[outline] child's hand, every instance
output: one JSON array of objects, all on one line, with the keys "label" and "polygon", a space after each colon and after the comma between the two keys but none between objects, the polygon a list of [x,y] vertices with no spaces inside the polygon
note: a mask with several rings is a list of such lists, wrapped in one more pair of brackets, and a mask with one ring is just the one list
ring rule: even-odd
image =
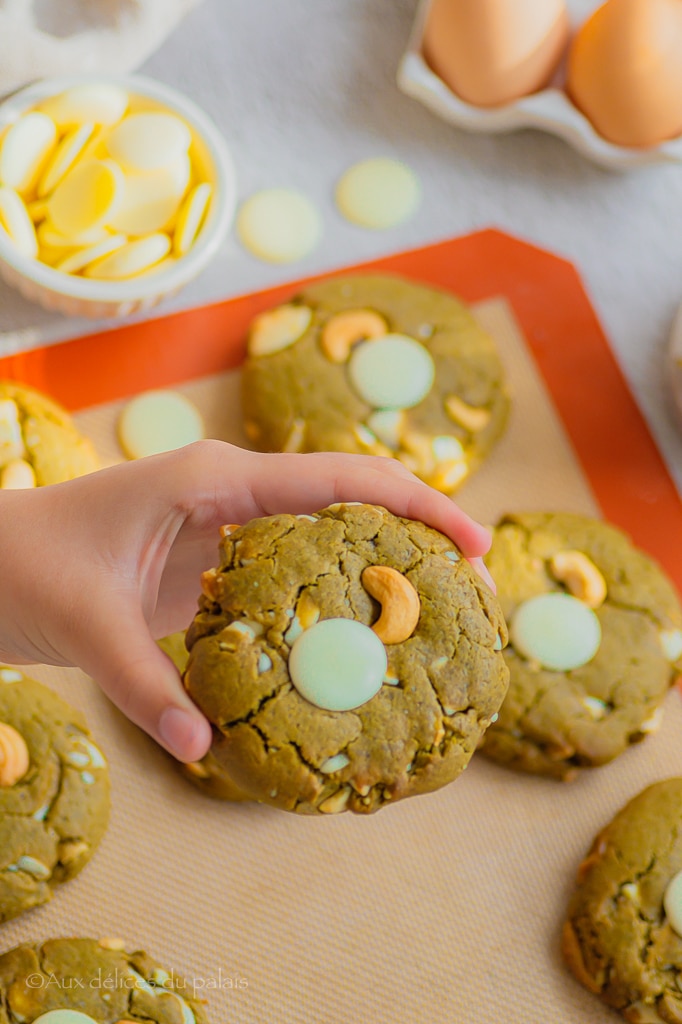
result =
[{"label": "child's hand", "polygon": [[196,609],[200,572],[216,564],[220,525],[280,512],[311,513],[337,501],[360,501],[382,505],[397,515],[423,521],[450,536],[490,582],[479,557],[490,547],[490,533],[467,517],[451,500],[420,482],[395,460],[336,454],[255,454],[218,441],[205,441],[165,454],[103,470],[70,482],[32,490],[0,492],[0,661],[77,666],[93,677],[119,708],[180,760],[192,761],[204,756],[211,739],[210,726],[179,684],[176,669],[151,639],[188,626]]}]

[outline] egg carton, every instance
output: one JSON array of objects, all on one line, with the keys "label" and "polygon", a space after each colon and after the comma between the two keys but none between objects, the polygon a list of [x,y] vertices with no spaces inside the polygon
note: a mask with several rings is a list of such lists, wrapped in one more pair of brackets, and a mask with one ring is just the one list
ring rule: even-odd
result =
[{"label": "egg carton", "polygon": [[563,139],[583,155],[600,166],[613,170],[624,171],[648,165],[682,163],[682,136],[653,147],[642,149],[622,147],[609,142],[599,135],[585,116],[578,110],[558,84],[558,76],[552,86],[498,108],[480,108],[464,102],[429,67],[422,54],[424,31],[431,0],[421,0],[407,49],[399,64],[397,75],[398,86],[404,93],[422,103],[439,117],[468,131],[487,134],[504,133],[531,128],[551,133]]},{"label": "egg carton", "polygon": [[682,427],[682,305],[679,306],[672,328],[668,352],[668,375],[673,399],[676,409],[680,426]]}]

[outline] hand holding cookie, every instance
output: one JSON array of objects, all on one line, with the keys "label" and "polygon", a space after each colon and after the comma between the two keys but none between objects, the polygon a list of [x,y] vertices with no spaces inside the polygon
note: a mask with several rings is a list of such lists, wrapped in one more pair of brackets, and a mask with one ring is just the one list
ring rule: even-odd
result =
[{"label": "hand holding cookie", "polygon": [[206,753],[212,736],[207,722],[180,685],[177,671],[152,639],[187,626],[195,612],[201,574],[215,563],[220,526],[282,511],[306,514],[337,501],[361,501],[383,505],[396,515],[422,521],[449,536],[484,575],[480,557],[489,547],[490,535],[441,494],[418,480],[395,460],[339,454],[255,454],[222,442],[206,441],[167,453],[103,470],[69,482],[35,489],[0,492],[0,550],[4,584],[0,592],[0,661],[76,665],[92,676],[122,711],[182,761],[196,761]]}]

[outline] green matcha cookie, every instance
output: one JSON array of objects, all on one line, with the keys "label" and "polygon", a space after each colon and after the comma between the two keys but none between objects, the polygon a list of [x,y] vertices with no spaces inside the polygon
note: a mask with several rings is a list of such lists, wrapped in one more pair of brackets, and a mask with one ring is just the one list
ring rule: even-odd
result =
[{"label": "green matcha cookie", "polygon": [[625,535],[607,523],[572,514],[535,513],[505,516],[496,528],[492,549],[486,560],[498,588],[498,597],[509,626],[510,643],[504,654],[510,670],[510,688],[498,719],[486,734],[482,750],[490,757],[518,770],[569,779],[581,768],[607,763],[660,726],[662,700],[682,668],[682,610],[672,585],[652,559],[634,547]]},{"label": "green matcha cookie", "polygon": [[479,327],[467,307],[452,295],[395,277],[371,275],[330,279],[308,287],[287,304],[258,316],[251,327],[243,379],[243,405],[246,433],[260,450],[299,452],[330,451],[393,456],[434,487],[447,493],[454,491],[485,458],[505,429],[509,405],[501,364],[492,339]]},{"label": "green matcha cookie", "polygon": [[276,515],[224,530],[220,567],[203,574],[200,609],[186,636],[190,657],[184,675],[185,687],[215,728],[210,762],[200,762],[192,771],[206,770],[205,787],[209,792],[216,764],[245,797],[301,813],[373,812],[389,801],[437,789],[460,775],[504,697],[508,677],[501,650],[507,631],[495,597],[447,538],[421,523],[401,519],[378,507],[341,503],[312,516]]},{"label": "green matcha cookie", "polygon": [[191,983],[164,969],[144,951],[126,953],[123,940],[62,938],[43,942],[23,944],[0,956],[0,1021],[4,1024],[151,1024],[206,1024],[207,1019]]},{"label": "green matcha cookie", "polygon": [[[179,765],[182,774],[205,794],[218,799],[237,801],[249,800],[251,798],[237,787],[210,749],[201,762],[192,762]],[[172,660],[181,675],[184,673],[189,657],[185,641],[185,632],[177,632],[159,640],[158,643],[161,648]]]},{"label": "green matcha cookie", "polygon": [[39,486],[73,479],[98,468],[98,460],[92,443],[79,434],[69,414],[57,402],[28,386],[8,381],[0,381],[0,488],[18,488]]},{"label": "green matcha cookie", "polygon": [[53,886],[72,878],[85,866],[100,841],[107,826],[109,811],[109,781],[107,765],[101,752],[93,742],[83,716],[45,686],[25,676],[14,668],[0,666],[0,922],[51,899]]},{"label": "green matcha cookie", "polygon": [[563,954],[577,979],[631,1022],[677,1024],[682,1020],[682,832],[682,778],[672,778],[649,787],[627,804],[596,838],[590,852],[578,871],[577,888],[571,900],[563,935]]}]

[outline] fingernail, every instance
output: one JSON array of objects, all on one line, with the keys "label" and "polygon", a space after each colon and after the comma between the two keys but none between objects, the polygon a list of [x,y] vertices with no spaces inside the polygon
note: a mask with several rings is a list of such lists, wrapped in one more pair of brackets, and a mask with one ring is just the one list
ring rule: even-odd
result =
[{"label": "fingernail", "polygon": [[470,559],[470,563],[478,574],[490,588],[495,595],[497,591],[496,585],[482,558],[478,557]]},{"label": "fingernail", "polygon": [[210,742],[210,731],[207,721],[200,716],[178,707],[170,706],[164,710],[159,720],[158,731],[161,741],[178,760],[185,762],[197,760],[205,754]]}]

